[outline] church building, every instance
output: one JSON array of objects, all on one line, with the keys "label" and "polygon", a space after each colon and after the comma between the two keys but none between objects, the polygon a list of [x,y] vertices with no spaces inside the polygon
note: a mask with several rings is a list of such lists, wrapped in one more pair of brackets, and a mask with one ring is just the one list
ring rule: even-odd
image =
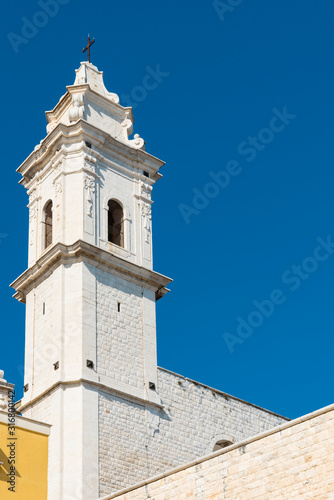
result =
[{"label": "church building", "polygon": [[[157,366],[156,331],[156,302],[168,293],[171,279],[153,269],[152,193],[164,163],[146,151],[144,139],[133,133],[133,115],[131,107],[123,107],[117,95],[105,89],[102,73],[90,61],[80,63],[73,85],[66,86],[66,91],[52,111],[47,112],[47,134],[18,169],[29,198],[29,231],[28,268],[12,284],[16,298],[26,306],[26,322],[24,395],[18,406],[17,427],[40,438],[33,453],[44,456],[47,490],[35,490],[28,478],[33,471],[21,472],[17,479],[17,497],[0,494],[2,498],[63,500],[134,499],[253,499],[296,498],[289,489],[287,495],[276,496],[275,490],[283,492],[275,473],[284,477],[287,458],[304,456],[296,450],[288,456],[278,451],[282,441],[288,451],[292,431],[306,424],[308,429],[318,429],[314,423],[333,422],[333,407],[292,422],[279,415]],[[334,446],[334,437],[326,426],[326,436],[319,440],[320,447]],[[269,489],[267,480],[254,484],[273,465],[273,482]],[[6,410],[4,405],[0,412],[0,431],[6,420]],[[308,477],[304,467],[302,481],[312,481],[313,473]],[[1,374],[0,389],[9,385]],[[264,494],[252,495],[252,491],[263,487]],[[255,466],[261,475],[250,475]],[[301,447],[304,434],[300,433],[298,441]],[[312,442],[308,439],[309,454]]]}]

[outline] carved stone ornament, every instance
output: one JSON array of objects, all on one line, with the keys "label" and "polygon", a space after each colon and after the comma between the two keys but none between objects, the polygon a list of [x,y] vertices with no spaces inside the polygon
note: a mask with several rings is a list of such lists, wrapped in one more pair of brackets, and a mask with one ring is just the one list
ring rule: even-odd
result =
[{"label": "carved stone ornament", "polygon": [[141,211],[143,219],[143,225],[145,237],[145,240],[148,244],[150,242],[151,222],[151,206],[143,203]]},{"label": "carved stone ornament", "polygon": [[85,176],[84,181],[84,188],[88,190],[91,190],[91,192],[95,192],[95,182],[94,178],[87,176]]},{"label": "carved stone ornament", "polygon": [[128,143],[129,141],[130,146],[136,149],[145,149],[145,144],[144,139],[143,139],[138,135],[140,134],[135,134],[133,140],[129,140]]},{"label": "carved stone ornament", "polygon": [[94,174],[96,169],[95,165],[97,161],[95,157],[85,154],[84,157],[84,169]]},{"label": "carved stone ornament", "polygon": [[83,118],[84,112],[84,95],[81,93],[77,94],[73,94],[72,96],[72,100],[73,108],[71,108],[69,112],[69,116],[70,122],[77,121],[78,119]]},{"label": "carved stone ornament", "polygon": [[127,133],[127,136],[131,135],[133,132],[133,123],[129,118],[129,112],[126,112],[126,117],[122,123],[121,124],[122,127],[126,129]]},{"label": "carved stone ornament", "polygon": [[90,217],[94,216],[93,215],[93,193],[95,193],[95,182],[94,178],[86,176],[84,178],[84,187],[86,191],[86,214]]},{"label": "carved stone ornament", "polygon": [[147,184],[141,183],[141,196],[150,200],[151,198],[152,187],[151,186]]}]

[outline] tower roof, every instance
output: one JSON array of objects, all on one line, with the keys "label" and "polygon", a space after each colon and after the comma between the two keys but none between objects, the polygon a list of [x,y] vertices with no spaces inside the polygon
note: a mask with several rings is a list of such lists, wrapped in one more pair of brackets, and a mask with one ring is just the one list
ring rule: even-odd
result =
[{"label": "tower roof", "polygon": [[119,104],[119,98],[117,94],[109,92],[106,88],[104,84],[103,77],[103,71],[99,71],[98,68],[91,63],[84,60],[76,71],[76,76],[74,86],[79,85],[88,84],[90,87],[90,89],[110,100],[115,103]]}]

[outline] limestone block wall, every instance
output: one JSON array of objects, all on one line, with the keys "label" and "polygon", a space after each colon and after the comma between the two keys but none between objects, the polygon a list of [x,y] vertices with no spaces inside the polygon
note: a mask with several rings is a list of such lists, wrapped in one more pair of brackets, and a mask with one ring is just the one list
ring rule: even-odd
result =
[{"label": "limestone block wall", "polygon": [[163,421],[164,431],[172,437],[175,445],[174,460],[181,460],[181,464],[188,460],[190,455],[197,457],[206,454],[211,453],[216,442],[222,440],[236,442],[285,422],[285,418],[256,406],[161,368],[158,368],[158,387],[165,410],[169,417]]},{"label": "limestone block wall", "polygon": [[100,476],[100,496],[105,495],[185,463],[212,452],[215,443],[223,439],[237,442],[276,426],[288,420],[275,414],[202,385],[163,369],[158,369],[158,392],[162,400],[163,408],[146,405],[139,401],[130,401],[120,396],[99,392],[99,454]]},{"label": "limestone block wall", "polygon": [[142,292],[141,287],[97,268],[96,273],[96,294],[97,342],[97,373],[136,387],[143,388],[143,335],[142,312]]},{"label": "limestone block wall", "polygon": [[257,436],[210,455],[165,474],[145,481],[141,484],[118,493],[104,497],[105,499],[132,500],[144,500],[149,498],[157,500],[182,499],[188,498],[202,500],[210,499],[275,500],[309,499],[330,500],[334,498],[334,404],[323,409],[290,422]]}]

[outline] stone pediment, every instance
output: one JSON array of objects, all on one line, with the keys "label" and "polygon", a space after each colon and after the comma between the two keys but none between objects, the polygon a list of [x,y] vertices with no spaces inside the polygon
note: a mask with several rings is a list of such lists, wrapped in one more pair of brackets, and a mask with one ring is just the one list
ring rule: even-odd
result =
[{"label": "stone pediment", "polygon": [[117,140],[126,144],[135,149],[140,149],[145,150],[145,141],[136,133],[132,139],[129,138],[133,132],[133,125],[134,121],[131,107],[124,107],[119,104],[119,98],[117,94],[108,91],[105,86],[103,80],[103,72],[99,71],[97,67],[87,62],[82,62],[80,67],[76,72],[76,76],[74,84],[67,87],[67,92],[61,98],[53,110],[46,112],[47,124],[47,134],[51,133],[59,123],[66,125],[72,124],[82,119],[102,130]]}]

